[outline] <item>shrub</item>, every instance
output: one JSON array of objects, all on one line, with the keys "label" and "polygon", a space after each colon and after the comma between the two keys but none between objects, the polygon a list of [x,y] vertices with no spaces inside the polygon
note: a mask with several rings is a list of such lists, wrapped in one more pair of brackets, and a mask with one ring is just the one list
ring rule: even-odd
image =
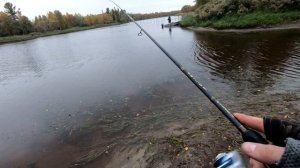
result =
[{"label": "shrub", "polygon": [[190,26],[195,25],[197,24],[197,20],[194,16],[190,15],[186,15],[188,16],[183,17],[182,22],[181,20],[180,24],[182,27],[186,27]]},{"label": "shrub", "polygon": [[251,11],[258,10],[267,10],[271,11],[288,10],[292,9],[293,10],[300,10],[300,0],[211,0],[206,3],[199,5],[198,9],[196,11],[200,19],[220,18],[226,15],[233,14],[243,14]]}]

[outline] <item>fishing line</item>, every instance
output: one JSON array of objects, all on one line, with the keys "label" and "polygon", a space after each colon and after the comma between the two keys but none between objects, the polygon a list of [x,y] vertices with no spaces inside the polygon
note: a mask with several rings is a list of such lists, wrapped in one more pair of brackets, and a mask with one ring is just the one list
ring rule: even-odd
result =
[{"label": "fishing line", "polygon": [[157,47],[174,63],[197,88],[215,105],[230,122],[241,132],[243,137],[244,141],[261,143],[264,144],[268,144],[267,140],[258,133],[250,129],[248,129],[241,124],[226,107],[219,102],[208,90],[191,75],[174,57],[156,41],[146,30],[142,27],[124,10],[117,4],[112,0],[109,0],[118,7],[134,24],[140,28],[140,31],[139,36],[142,32],[145,34],[149,37],[152,42],[154,42]]}]

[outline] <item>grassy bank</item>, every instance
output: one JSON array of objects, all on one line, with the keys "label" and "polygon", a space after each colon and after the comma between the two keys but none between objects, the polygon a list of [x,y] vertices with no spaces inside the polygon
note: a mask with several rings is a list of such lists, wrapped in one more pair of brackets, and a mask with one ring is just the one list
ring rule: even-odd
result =
[{"label": "grassy bank", "polygon": [[181,22],[182,27],[194,26],[211,27],[217,29],[227,29],[234,28],[238,29],[247,28],[261,27],[265,27],[276,24],[281,24],[290,22],[296,20],[300,19],[300,11],[290,11],[280,12],[260,11],[254,11],[254,12],[242,14],[242,15],[235,14],[229,15],[224,16],[224,17],[208,19],[200,19],[195,16],[191,15],[185,16]]},{"label": "grassy bank", "polygon": [[87,30],[98,28],[111,26],[116,25],[119,23],[114,23],[112,24],[98,25],[83,27],[75,27],[63,30],[59,30],[42,33],[38,32],[31,33],[26,35],[18,35],[14,36],[0,37],[0,44],[10,43],[15,42],[23,41],[35,39],[36,38],[49,36],[63,34],[75,32]]}]

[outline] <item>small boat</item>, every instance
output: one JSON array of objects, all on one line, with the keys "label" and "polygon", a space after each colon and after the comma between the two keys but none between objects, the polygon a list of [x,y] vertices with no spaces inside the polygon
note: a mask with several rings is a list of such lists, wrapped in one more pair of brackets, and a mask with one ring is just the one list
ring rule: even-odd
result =
[{"label": "small boat", "polygon": [[179,26],[179,22],[173,22],[169,24],[164,24],[160,25],[163,27],[161,28],[168,27]]}]

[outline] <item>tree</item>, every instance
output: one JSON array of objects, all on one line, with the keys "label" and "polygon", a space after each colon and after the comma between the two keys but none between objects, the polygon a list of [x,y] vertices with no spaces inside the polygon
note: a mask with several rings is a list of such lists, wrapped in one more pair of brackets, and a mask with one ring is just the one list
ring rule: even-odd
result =
[{"label": "tree", "polygon": [[58,24],[58,27],[56,27],[60,30],[67,28],[66,27],[66,25],[64,21],[62,13],[58,10],[55,10],[54,13],[56,19]]},{"label": "tree", "polygon": [[103,22],[104,24],[108,24],[113,22],[113,19],[111,15],[109,14],[105,14],[107,13],[103,14],[102,18],[103,16]]},{"label": "tree", "polygon": [[182,7],[181,11],[182,13],[186,13],[190,12],[194,10],[194,7],[189,5],[186,5]]},{"label": "tree", "polygon": [[4,36],[15,35],[19,33],[18,28],[19,25],[17,21],[13,20],[13,18],[9,15],[6,13],[1,12],[1,21],[0,19],[1,27],[1,36]]},{"label": "tree", "polygon": [[36,17],[35,16],[34,25],[34,30],[38,32],[45,32],[51,30],[50,27],[49,21],[47,17],[48,16],[43,15],[43,16],[38,15],[40,16]]},{"label": "tree", "polygon": [[62,14],[59,10],[56,10],[52,12],[48,12],[47,17],[48,18],[49,26],[50,30],[62,30],[66,28],[67,26],[67,25]]},{"label": "tree", "polygon": [[76,22],[75,17],[71,14],[66,13],[66,15],[63,15],[63,18],[67,28],[73,27],[76,26]]},{"label": "tree", "polygon": [[205,4],[209,2],[209,0],[196,0],[196,6],[200,6]]},{"label": "tree", "polygon": [[0,12],[0,36],[5,36],[9,35],[9,28],[7,22],[8,22],[10,18],[9,17],[6,13],[2,12]]},{"label": "tree", "polygon": [[6,13],[10,16],[11,16],[13,20],[16,20],[17,18],[16,14],[17,14],[16,8],[12,3],[6,2],[4,6],[5,10],[5,14]]},{"label": "tree", "polygon": [[75,19],[75,25],[78,26],[83,27],[81,26],[86,26],[87,24],[85,21],[83,16],[79,14],[76,14],[74,15]]},{"label": "tree", "polygon": [[47,17],[49,28],[49,30],[55,30],[59,27],[58,22],[55,15],[52,11],[51,11],[47,13]]},{"label": "tree", "polygon": [[33,26],[31,21],[25,16],[20,16],[19,21],[19,26],[21,35],[22,34],[27,34],[32,32],[33,30]]},{"label": "tree", "polygon": [[118,23],[123,22],[124,22],[128,20],[127,18],[126,20],[126,18],[122,16],[125,11],[120,11],[119,9],[115,9],[115,8],[111,10],[111,14],[114,22],[120,22]]}]

